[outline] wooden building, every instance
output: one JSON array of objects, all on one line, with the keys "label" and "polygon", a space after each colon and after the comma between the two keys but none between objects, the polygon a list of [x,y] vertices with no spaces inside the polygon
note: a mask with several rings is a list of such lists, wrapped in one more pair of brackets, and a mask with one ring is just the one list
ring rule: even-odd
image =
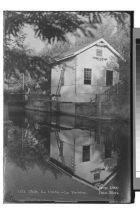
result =
[{"label": "wooden building", "polygon": [[[69,114],[86,115],[90,115],[96,113],[96,107],[92,106],[90,107],[89,102],[95,103],[97,95],[103,94],[106,90],[120,82],[119,61],[120,59],[124,60],[122,56],[107,42],[102,38],[97,40],[89,45],[84,47],[80,49],[75,48],[74,50],[71,50],[67,53],[66,53],[53,64],[51,71],[51,94],[57,95],[54,97],[53,110],[59,110],[60,112],[64,112]],[[88,108],[86,107],[88,103]]]}]

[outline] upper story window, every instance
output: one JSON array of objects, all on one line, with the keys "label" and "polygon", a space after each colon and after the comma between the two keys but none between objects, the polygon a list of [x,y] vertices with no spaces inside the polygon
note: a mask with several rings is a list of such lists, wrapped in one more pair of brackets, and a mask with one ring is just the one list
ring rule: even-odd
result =
[{"label": "upper story window", "polygon": [[106,70],[106,86],[110,86],[113,85],[113,71],[109,70]]},{"label": "upper story window", "polygon": [[82,157],[83,161],[84,162],[91,160],[90,159],[90,146],[88,144],[87,146],[83,146],[83,159]]},{"label": "upper story window", "polygon": [[91,69],[87,68],[85,68],[84,71],[84,84],[89,84],[90,86],[91,82]]},{"label": "upper story window", "polygon": [[102,49],[97,48],[96,51],[96,56],[100,56],[101,58],[102,54]]}]

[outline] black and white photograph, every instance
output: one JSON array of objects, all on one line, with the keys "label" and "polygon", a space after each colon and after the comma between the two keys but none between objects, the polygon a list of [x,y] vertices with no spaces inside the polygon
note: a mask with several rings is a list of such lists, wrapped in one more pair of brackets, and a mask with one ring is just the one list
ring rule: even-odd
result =
[{"label": "black and white photograph", "polygon": [[3,11],[4,24],[4,35],[3,39],[4,49],[3,93],[4,97],[4,136],[3,151],[4,167],[3,171],[4,177],[4,203],[37,203],[69,202],[116,203],[133,203],[132,182],[132,156],[131,152],[132,140],[131,118],[132,66],[131,50],[133,22],[133,12],[129,11]]}]

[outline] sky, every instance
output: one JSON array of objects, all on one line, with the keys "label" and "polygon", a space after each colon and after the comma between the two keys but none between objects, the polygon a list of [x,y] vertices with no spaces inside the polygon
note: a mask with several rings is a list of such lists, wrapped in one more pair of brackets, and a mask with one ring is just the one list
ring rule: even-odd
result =
[{"label": "sky", "polygon": [[27,36],[26,36],[24,44],[28,46],[28,48],[34,50],[35,53],[38,53],[42,51],[45,46],[46,42],[42,41],[41,40],[40,38],[36,37],[34,31],[32,27],[28,25],[27,25],[23,28],[23,32],[27,34]]}]

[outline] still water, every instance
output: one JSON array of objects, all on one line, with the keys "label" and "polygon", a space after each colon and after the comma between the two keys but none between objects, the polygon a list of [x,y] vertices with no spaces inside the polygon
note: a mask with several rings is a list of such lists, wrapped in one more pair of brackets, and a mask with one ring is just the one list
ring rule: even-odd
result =
[{"label": "still water", "polygon": [[130,128],[128,123],[94,121],[73,116],[59,115],[61,116],[54,116],[46,113],[30,111],[24,111],[9,107],[4,131],[4,171],[5,185],[4,187],[5,201],[18,202],[29,202],[62,201],[90,201],[127,202],[130,198],[130,150],[129,146],[130,142]]}]

